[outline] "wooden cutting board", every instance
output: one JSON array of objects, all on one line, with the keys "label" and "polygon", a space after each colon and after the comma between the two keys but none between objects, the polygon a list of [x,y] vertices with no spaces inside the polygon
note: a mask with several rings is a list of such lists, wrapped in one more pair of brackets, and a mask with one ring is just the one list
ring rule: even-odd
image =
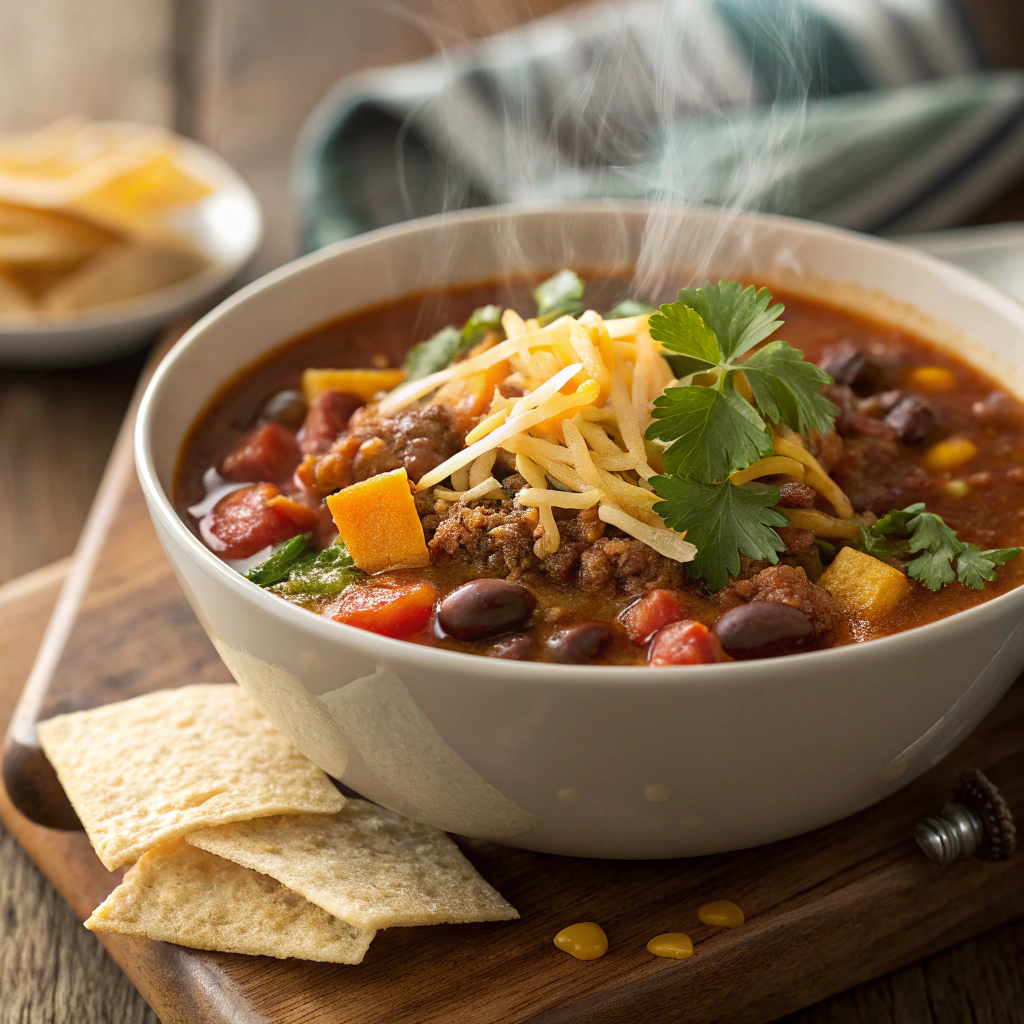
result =
[{"label": "wooden cutting board", "polygon": [[[1024,856],[996,864],[967,859],[942,873],[923,858],[911,838],[915,821],[944,804],[960,771],[979,766],[998,783],[1013,806],[1024,806],[1024,683],[1018,684],[975,734],[933,771],[877,807],[808,835],[755,850],[714,857],[664,862],[598,862],[540,855],[469,840],[459,842],[478,869],[521,911],[522,921],[503,924],[389,930],[378,934],[362,966],[346,967],[203,952],[132,938],[98,936],[166,1024],[350,1024],[392,1024],[397,1021],[462,1024],[656,1021],[660,1024],[761,1024],[1024,914]],[[5,745],[0,817],[83,920],[120,879],[101,867],[34,743],[35,720],[169,686],[230,678],[186,603],[158,546],[131,463],[131,414],[119,440]],[[598,920],[609,934],[609,954],[596,962],[579,962],[556,950],[551,939],[562,926],[579,920]],[[736,931],[713,930],[697,921],[696,907],[718,897],[735,900],[749,919]],[[679,929],[693,936],[695,955],[681,962],[651,957],[644,948],[652,935]]]}]

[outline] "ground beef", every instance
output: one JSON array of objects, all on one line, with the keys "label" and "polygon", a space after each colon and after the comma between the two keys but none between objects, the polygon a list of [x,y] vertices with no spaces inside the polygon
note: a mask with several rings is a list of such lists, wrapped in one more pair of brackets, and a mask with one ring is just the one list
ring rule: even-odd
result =
[{"label": "ground beef", "polygon": [[541,560],[541,568],[553,582],[563,583],[568,581],[580,562],[581,556],[604,535],[605,525],[600,519],[596,508],[590,508],[558,521],[560,544],[557,552]]},{"label": "ground beef", "polygon": [[447,557],[468,564],[478,576],[516,578],[537,566],[538,561],[532,552],[540,516],[535,508],[523,508],[511,502],[486,501],[469,505],[459,502],[452,505],[438,523],[428,546],[433,559]]},{"label": "ground beef", "polygon": [[835,422],[835,429],[842,439],[863,435],[890,437],[896,437],[896,431],[876,414],[875,404],[872,399],[865,403],[861,401],[850,387],[840,384],[836,384],[822,388],[822,394],[833,402],[840,410]]},{"label": "ground beef", "polygon": [[930,482],[929,474],[922,468],[907,461],[905,447],[893,437],[864,436],[847,439],[844,443],[843,456],[829,474],[848,496],[855,510],[872,512],[880,516],[895,508],[901,508],[926,498]]},{"label": "ground beef", "polygon": [[501,480],[502,488],[511,496],[517,495],[519,491],[530,486],[527,480],[518,473],[512,473]]},{"label": "ground beef", "polygon": [[405,466],[410,480],[416,481],[460,450],[463,445],[463,437],[455,428],[448,408],[439,404],[404,410],[393,417],[379,418],[374,415],[372,406],[359,410],[353,415],[348,428],[317,461],[313,470],[315,488],[318,494],[325,495],[364,479]]},{"label": "ground beef", "polygon": [[804,484],[790,481],[780,484],[780,497],[778,507],[793,509],[813,509],[817,492],[812,488]]},{"label": "ground beef", "polygon": [[634,538],[603,537],[582,553],[580,560],[580,584],[596,588],[614,586],[626,594],[641,594],[653,589],[682,589],[688,586],[684,568],[681,564],[660,554]]},{"label": "ground beef", "polygon": [[820,638],[831,632],[838,614],[834,599],[826,590],[811,583],[803,569],[780,564],[766,568],[750,579],[735,580],[716,595],[715,600],[722,612],[751,601],[772,601],[787,604],[800,609],[810,620],[816,637]]},{"label": "ground beef", "polygon": [[786,553],[792,555],[804,554],[810,551],[814,546],[815,536],[813,530],[795,527],[777,527],[776,531],[786,545]]},{"label": "ground beef", "polygon": [[828,432],[810,431],[806,436],[806,443],[808,449],[821,465],[825,471],[829,472],[832,467],[841,457],[843,448],[843,442],[839,435],[833,431]]}]

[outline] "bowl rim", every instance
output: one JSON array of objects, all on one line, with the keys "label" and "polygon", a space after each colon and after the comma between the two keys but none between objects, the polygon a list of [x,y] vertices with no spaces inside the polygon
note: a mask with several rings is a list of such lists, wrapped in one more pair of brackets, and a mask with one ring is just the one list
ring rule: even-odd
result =
[{"label": "bowl rim", "polygon": [[[653,669],[648,665],[576,665],[488,658],[486,672],[474,671],[483,656],[387,637],[323,618],[257,587],[211,552],[185,524],[158,479],[154,463],[151,430],[157,396],[173,377],[175,365],[186,350],[199,343],[209,327],[253,296],[339,255],[428,228],[459,222],[483,221],[556,211],[568,214],[651,211],[660,205],[640,200],[603,200],[514,203],[441,214],[406,221],[334,243],[283,264],[235,292],[192,326],[163,358],[146,387],[139,406],[133,436],[137,472],[151,514],[181,542],[206,571],[229,587],[244,603],[330,642],[353,648],[382,665],[405,663],[414,670],[426,657],[435,671],[450,670],[454,675],[474,675],[478,684],[493,676],[496,684],[518,677],[523,685],[539,683],[550,674],[562,685],[616,685],[624,682],[647,687],[740,685],[777,676],[793,676],[795,666],[806,666],[801,675],[823,668],[836,659],[858,660],[860,670],[869,671],[875,662],[887,662],[896,648],[929,644],[938,636],[951,640],[959,633],[970,634],[982,620],[998,616],[1007,605],[1024,603],[1024,584],[981,604],[919,626],[870,641],[762,659]],[[742,211],[728,214],[735,220],[790,227],[824,238],[836,236],[869,247],[899,251],[904,259],[951,274],[986,292],[991,307],[1017,315],[1024,339],[1024,303],[976,275],[922,251],[848,229],[788,216]],[[715,208],[685,204],[669,204],[672,211],[716,214]],[[219,380],[210,393],[225,383]]]},{"label": "bowl rim", "polygon": [[[253,258],[265,235],[265,217],[254,191],[237,170],[211,148],[196,140],[174,133],[175,142],[181,149],[188,164],[207,173],[206,178],[216,193],[229,188],[242,198],[250,218],[250,241],[234,256],[226,259],[212,258],[209,264],[190,275],[154,290],[76,312],[35,320],[31,319],[0,321],[0,340],[30,337],[44,340],[49,337],[79,333],[93,333],[120,328],[133,323],[164,318],[215,293],[238,275]],[[110,123],[125,124],[133,122],[116,121]]]}]

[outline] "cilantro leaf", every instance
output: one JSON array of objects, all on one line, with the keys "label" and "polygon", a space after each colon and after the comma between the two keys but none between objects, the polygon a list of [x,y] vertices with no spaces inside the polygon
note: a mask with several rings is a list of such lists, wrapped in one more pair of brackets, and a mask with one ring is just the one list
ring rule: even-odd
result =
[{"label": "cilantro leaf", "polygon": [[737,281],[719,281],[717,285],[707,281],[703,288],[689,288],[678,291],[678,301],[696,311],[717,338],[723,357],[727,361],[737,358],[771,335],[783,323],[777,316],[785,310],[782,304],[769,305],[773,299],[767,288],[755,289],[754,285],[745,288]]},{"label": "cilantro leaf", "polygon": [[730,474],[749,465],[765,453],[772,451],[772,437],[756,410],[728,383],[721,389],[690,385],[668,389],[656,399],[652,413],[655,418],[647,430],[645,437],[672,442],[662,455],[667,472],[706,483],[726,480]]},{"label": "cilantro leaf", "polygon": [[705,323],[698,312],[681,303],[661,305],[659,313],[652,314],[647,323],[652,339],[661,343],[672,353],[688,357],[696,363],[694,369],[712,369],[718,366],[722,360],[722,353],[716,335]]},{"label": "cilantro leaf", "polygon": [[909,537],[912,532],[909,525],[912,519],[925,510],[925,504],[921,502],[913,504],[902,510],[892,510],[880,519],[871,527],[871,531],[879,536],[890,535],[901,537]]},{"label": "cilantro leaf", "polygon": [[463,348],[462,335],[458,329],[449,326],[443,328],[430,338],[413,346],[407,354],[404,365],[408,380],[415,380],[429,375],[445,368],[456,358]]},{"label": "cilantro leaf", "polygon": [[262,587],[268,586],[279,582],[288,576],[292,568],[306,550],[306,541],[304,536],[299,534],[280,545],[264,562],[249,569],[245,575],[247,579]]},{"label": "cilantro leaf", "polygon": [[953,563],[962,550],[963,546],[952,529],[945,524],[941,517],[933,513],[920,512],[906,524],[912,530],[907,550],[911,553],[921,553],[907,564],[907,572],[910,577],[917,580],[934,592],[957,579]]},{"label": "cilantro leaf", "polygon": [[501,322],[502,309],[499,305],[490,304],[476,309],[470,316],[463,327],[461,333],[462,348],[469,348],[481,341],[487,333],[494,332],[504,334]]},{"label": "cilantro leaf", "polygon": [[585,284],[571,269],[563,269],[537,286],[532,293],[537,305],[537,320],[541,327],[565,315],[575,315],[583,311],[583,299]]},{"label": "cilantro leaf", "polygon": [[627,318],[656,312],[656,307],[652,306],[640,301],[632,299],[624,299],[617,304],[605,315],[604,319],[612,319]]},{"label": "cilantro leaf", "polygon": [[772,341],[741,364],[760,412],[769,421],[781,423],[802,434],[812,431],[830,432],[839,409],[820,392],[821,387],[831,382],[831,378],[814,364],[805,361],[802,352],[783,341]]},{"label": "cilantro leaf", "polygon": [[475,309],[461,330],[450,326],[443,328],[430,338],[413,346],[408,352],[404,365],[408,380],[416,380],[443,369],[452,363],[457,357],[477,343],[490,331],[503,333],[501,322],[501,308],[495,304]]},{"label": "cilantro leaf", "polygon": [[351,583],[365,575],[355,567],[352,559],[343,543],[339,539],[331,546],[316,554],[309,552],[294,564],[287,578],[276,584],[273,589],[284,596],[306,595],[331,596],[340,593]]},{"label": "cilantro leaf", "polygon": [[727,481],[719,484],[708,484],[673,476],[655,476],[649,481],[663,501],[654,505],[654,511],[662,517],[670,528],[686,533],[688,539],[697,546],[697,554],[687,569],[694,578],[704,578],[709,591],[718,591],[740,572],[740,553],[777,564],[778,553],[785,550],[785,544],[772,527],[789,525],[787,517],[774,507],[780,498],[779,489],[770,487],[736,486]]},{"label": "cilantro leaf", "polygon": [[986,581],[990,582],[996,580],[996,567],[1003,565],[1019,555],[1022,549],[1018,547],[1012,548],[981,550],[971,543],[965,543],[957,561],[956,571],[958,581],[963,585],[976,589],[982,589]]}]

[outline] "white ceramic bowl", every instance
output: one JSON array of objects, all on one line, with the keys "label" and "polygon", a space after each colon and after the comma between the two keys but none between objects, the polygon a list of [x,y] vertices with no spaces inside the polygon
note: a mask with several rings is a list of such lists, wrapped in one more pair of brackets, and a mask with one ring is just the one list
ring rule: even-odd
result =
[{"label": "white ceramic bowl", "polygon": [[202,311],[223,295],[255,254],[262,235],[262,214],[255,195],[241,176],[213,151],[192,140],[178,138],[183,166],[213,187],[213,193],[184,214],[177,226],[193,239],[211,262],[197,273],[154,291],[76,313],[36,321],[0,321],[0,365],[74,366],[113,358],[135,349],[177,318]]},{"label": "white ceramic bowl", "polygon": [[[161,366],[143,399],[136,436],[138,470],[156,529],[185,593],[237,681],[313,760],[357,791],[397,811],[447,830],[540,851],[610,858],[656,858],[704,854],[766,843],[819,827],[882,799],[940,760],[980,721],[1024,667],[1023,588],[943,621],[870,643],[762,661],[656,670],[640,667],[578,667],[487,659],[395,641],[319,618],[249,584],[206,550],[178,518],[168,497],[176,456],[187,428],[217,386],[258,355],[322,321],[429,285],[478,281],[526,268],[630,266],[644,246],[648,206],[593,203],[554,207],[492,209],[410,223],[337,245],[288,265],[241,291],[191,329]],[[748,275],[846,301],[857,298],[947,340],[966,334],[979,344],[967,352],[988,367],[1005,366],[1003,379],[1019,392],[1024,374],[1024,307],[962,270],[902,247],[819,225],[756,214],[727,217],[708,209],[660,210],[647,238],[670,239],[672,264],[728,277]],[[901,303],[930,312],[925,321]]]}]

